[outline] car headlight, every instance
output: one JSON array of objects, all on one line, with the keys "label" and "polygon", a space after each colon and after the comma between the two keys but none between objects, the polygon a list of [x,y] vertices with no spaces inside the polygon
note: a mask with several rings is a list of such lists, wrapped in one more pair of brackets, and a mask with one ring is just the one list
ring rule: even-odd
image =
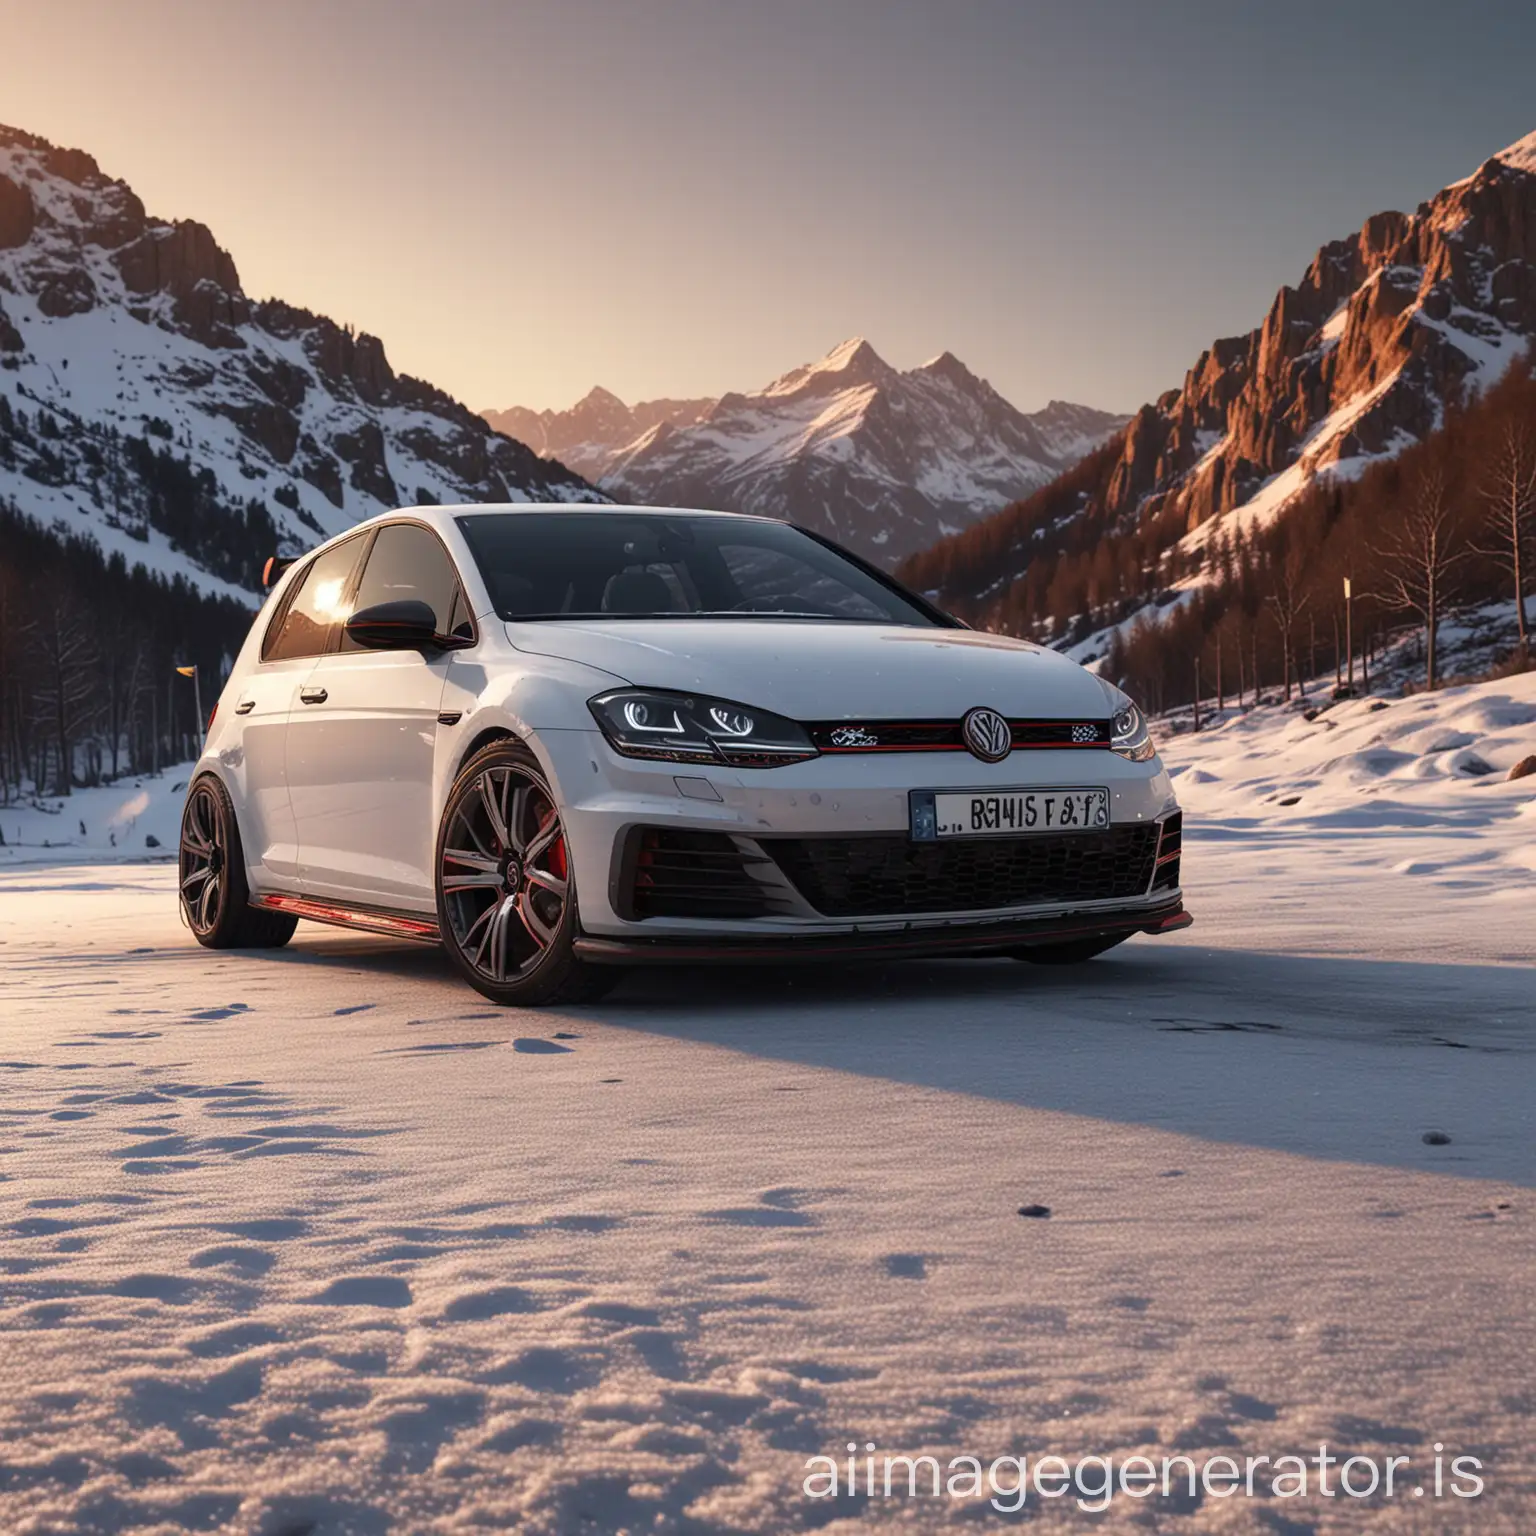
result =
[{"label": "car headlight", "polygon": [[1151,737],[1146,717],[1138,705],[1119,689],[1107,684],[1115,712],[1113,717],[1111,748],[1117,754],[1136,762],[1146,761],[1155,755],[1156,749]]},{"label": "car headlight", "polygon": [[628,689],[602,694],[588,701],[590,710],[611,747],[623,756],[689,763],[764,768],[803,760],[819,755],[804,729],[792,720],[731,701],[655,690]]}]

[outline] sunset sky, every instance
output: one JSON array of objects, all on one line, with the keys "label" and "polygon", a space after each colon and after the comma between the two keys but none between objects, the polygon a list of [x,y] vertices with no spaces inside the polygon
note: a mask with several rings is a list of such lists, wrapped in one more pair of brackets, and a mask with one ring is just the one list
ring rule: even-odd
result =
[{"label": "sunset sky", "polygon": [[1055,396],[1126,410],[1176,383],[1210,339],[1257,325],[1278,284],[1297,280],[1317,247],[1383,207],[1409,208],[1536,125],[1536,8],[1477,4],[1149,4],[1134,0],[451,0],[412,4],[399,0],[0,0],[0,120],[90,151],[161,216],[201,218],[232,253],[252,295],[279,295],[381,335],[395,366],[438,382],[473,406],[567,405],[599,381],[628,399],[748,389],[858,333],[901,367],[949,348],[1026,410]]}]

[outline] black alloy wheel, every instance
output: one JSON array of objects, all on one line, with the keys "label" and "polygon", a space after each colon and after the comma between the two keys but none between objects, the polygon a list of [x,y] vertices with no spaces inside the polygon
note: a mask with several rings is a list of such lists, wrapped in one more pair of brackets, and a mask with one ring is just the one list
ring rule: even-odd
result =
[{"label": "black alloy wheel", "polygon": [[178,873],[179,902],[183,916],[199,944],[212,948],[276,948],[286,944],[296,930],[296,917],[251,907],[242,846],[232,802],[222,782],[210,772],[193,781],[184,807],[179,842]]},{"label": "black alloy wheel", "polygon": [[436,891],[441,939],[455,967],[486,997],[508,1006],[590,1001],[604,994],[618,977],[613,968],[587,965],[575,957],[572,946],[576,931],[575,886],[564,826],[555,797],[534,756],[514,741],[501,740],[478,752],[462,769],[445,807],[436,855]]}]

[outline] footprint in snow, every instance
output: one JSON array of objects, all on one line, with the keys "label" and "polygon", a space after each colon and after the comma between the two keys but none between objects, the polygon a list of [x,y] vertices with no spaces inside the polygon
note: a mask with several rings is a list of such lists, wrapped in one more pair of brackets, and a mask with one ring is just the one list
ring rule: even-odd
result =
[{"label": "footprint in snow", "polygon": [[238,1237],[259,1242],[283,1241],[303,1236],[308,1232],[308,1224],[304,1219],[288,1217],[271,1217],[228,1223],[214,1223],[214,1229]]},{"label": "footprint in snow", "polygon": [[807,1213],[789,1209],[780,1209],[770,1206],[719,1209],[702,1213],[706,1219],[716,1222],[740,1226],[772,1228],[810,1228],[817,1225],[815,1218]]},{"label": "footprint in snow", "polygon": [[190,1267],[197,1269],[217,1267],[228,1268],[244,1276],[255,1278],[265,1275],[276,1262],[274,1255],[265,1249],[235,1245],[222,1245],[202,1250],[192,1255],[188,1261]]},{"label": "footprint in snow", "polygon": [[384,1055],[405,1054],[423,1054],[481,1050],[494,1047],[505,1043],[504,1041],[487,1040],[483,1041],[427,1043],[415,1046],[385,1049],[375,1053]]},{"label": "footprint in snow", "polygon": [[333,1016],[346,1016],[373,1009],[378,1006],[372,1002],[333,1009]]},{"label": "footprint in snow", "polygon": [[252,1349],[281,1341],[284,1335],[277,1329],[265,1323],[252,1322],[236,1324],[191,1337],[184,1346],[190,1354],[202,1359],[216,1359],[245,1353]]},{"label": "footprint in snow", "polygon": [[553,1040],[549,1040],[537,1037],[521,1037],[513,1041],[514,1051],[527,1054],[558,1054],[571,1053],[571,1048],[557,1043]]},{"label": "footprint in snow", "polygon": [[484,1373],[479,1379],[488,1384],[515,1384],[537,1391],[568,1395],[593,1384],[599,1376],[585,1357],[573,1351],[547,1346],[535,1346]]},{"label": "footprint in snow", "polygon": [[111,1293],[126,1298],[157,1300],[175,1305],[183,1304],[192,1299],[196,1289],[193,1283],[177,1276],[149,1273],[124,1276],[111,1286]]},{"label": "footprint in snow", "polygon": [[445,1322],[482,1321],[510,1314],[529,1313],[540,1310],[542,1303],[535,1295],[519,1287],[507,1286],[460,1294],[449,1301],[442,1314]]},{"label": "footprint in snow", "polygon": [[918,1254],[902,1253],[895,1253],[884,1256],[883,1263],[887,1276],[894,1279],[922,1280],[927,1278],[926,1262],[924,1256]]},{"label": "footprint in snow", "polygon": [[391,1276],[355,1276],[336,1280],[323,1291],[307,1299],[311,1305],[355,1306],[398,1308],[409,1306],[413,1299],[410,1287],[403,1279]]},{"label": "footprint in snow", "polygon": [[526,1417],[515,1421],[496,1431],[480,1444],[479,1449],[492,1452],[509,1452],[529,1447],[552,1444],[560,1439],[563,1427],[557,1422],[546,1418]]},{"label": "footprint in snow", "polygon": [[579,1309],[580,1315],[621,1326],[655,1328],[660,1326],[661,1320],[653,1309],[639,1307],[621,1302],[589,1301]]}]

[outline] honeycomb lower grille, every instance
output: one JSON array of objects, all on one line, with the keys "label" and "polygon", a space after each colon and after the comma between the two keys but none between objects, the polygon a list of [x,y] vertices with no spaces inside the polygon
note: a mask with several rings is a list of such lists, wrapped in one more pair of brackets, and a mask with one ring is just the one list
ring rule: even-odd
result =
[{"label": "honeycomb lower grille", "polygon": [[[616,910],[633,921],[656,917],[753,919],[785,911],[789,903],[770,862],[751,846],[725,834],[644,827],[633,830],[623,858],[617,892]],[[770,876],[771,885],[754,877],[754,870]]]},{"label": "honeycomb lower grille", "polygon": [[1158,853],[1159,827],[1154,823],[1119,825],[1105,832],[916,844],[904,835],[803,839],[760,839],[761,845],[814,909],[830,918],[1003,908],[1130,898],[1148,892]]}]

